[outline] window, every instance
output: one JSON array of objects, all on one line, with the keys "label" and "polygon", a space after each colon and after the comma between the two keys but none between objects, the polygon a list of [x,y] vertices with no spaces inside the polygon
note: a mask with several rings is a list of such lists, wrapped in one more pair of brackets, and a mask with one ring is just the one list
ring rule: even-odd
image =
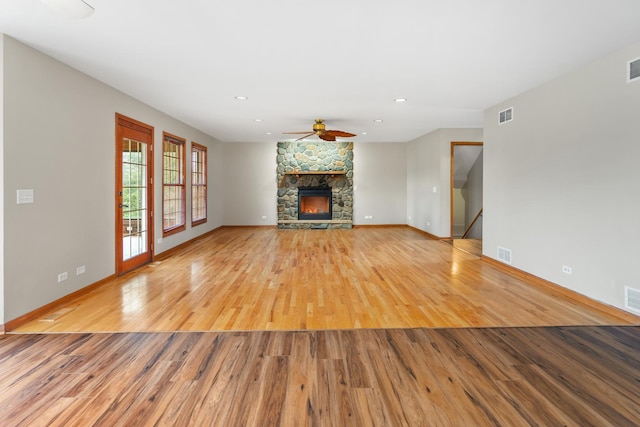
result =
[{"label": "window", "polygon": [[207,147],[192,142],[191,184],[192,204],[192,227],[207,222]]},{"label": "window", "polygon": [[185,146],[186,140],[163,132],[163,236],[167,236],[182,231],[186,229],[185,210]]}]

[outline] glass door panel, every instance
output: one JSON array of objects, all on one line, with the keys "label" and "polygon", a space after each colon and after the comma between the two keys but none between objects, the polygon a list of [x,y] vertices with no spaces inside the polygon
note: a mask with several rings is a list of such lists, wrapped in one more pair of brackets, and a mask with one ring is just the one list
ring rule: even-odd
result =
[{"label": "glass door panel", "polygon": [[117,155],[118,163],[116,171],[116,187],[117,191],[116,202],[116,273],[121,274],[151,261],[153,240],[152,219],[153,193],[152,188],[152,153],[153,129],[142,124],[117,115]]}]

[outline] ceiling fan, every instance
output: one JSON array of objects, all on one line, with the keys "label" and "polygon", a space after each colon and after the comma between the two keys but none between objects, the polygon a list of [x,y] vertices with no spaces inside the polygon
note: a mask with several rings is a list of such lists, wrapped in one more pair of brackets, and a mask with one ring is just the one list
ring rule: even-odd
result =
[{"label": "ceiling fan", "polygon": [[347,138],[356,136],[355,134],[339,130],[326,130],[325,124],[323,119],[316,119],[313,128],[312,132],[305,131],[301,132],[284,132],[284,134],[305,134],[296,141],[304,139],[315,134],[316,135],[323,140],[328,141],[336,141],[336,137],[343,137]]}]

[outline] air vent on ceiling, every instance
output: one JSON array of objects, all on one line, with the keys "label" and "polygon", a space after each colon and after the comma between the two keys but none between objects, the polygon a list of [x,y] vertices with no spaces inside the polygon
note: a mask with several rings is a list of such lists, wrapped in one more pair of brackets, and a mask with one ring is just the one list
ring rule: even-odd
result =
[{"label": "air vent on ceiling", "polygon": [[510,108],[503,110],[499,112],[499,124],[503,124],[505,123],[513,120],[513,107],[510,107]]},{"label": "air vent on ceiling", "polygon": [[635,81],[640,79],[640,58],[636,59],[628,62],[628,82],[630,82]]},{"label": "air vent on ceiling", "polygon": [[512,253],[510,249],[507,249],[502,247],[498,247],[498,255],[497,253],[498,260],[508,264],[511,264],[512,257]]},{"label": "air vent on ceiling", "polygon": [[629,287],[625,287],[625,307],[640,314],[640,290],[634,289]]}]

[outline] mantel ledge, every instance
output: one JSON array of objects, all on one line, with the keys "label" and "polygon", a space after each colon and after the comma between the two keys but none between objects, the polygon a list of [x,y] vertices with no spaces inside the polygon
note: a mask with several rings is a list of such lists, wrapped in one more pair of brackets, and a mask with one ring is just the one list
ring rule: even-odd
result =
[{"label": "mantel ledge", "polygon": [[333,176],[340,175],[346,175],[347,172],[344,170],[338,170],[316,171],[303,171],[298,170],[294,171],[290,171],[284,172],[284,175],[292,175],[298,177],[301,175],[329,175]]}]

